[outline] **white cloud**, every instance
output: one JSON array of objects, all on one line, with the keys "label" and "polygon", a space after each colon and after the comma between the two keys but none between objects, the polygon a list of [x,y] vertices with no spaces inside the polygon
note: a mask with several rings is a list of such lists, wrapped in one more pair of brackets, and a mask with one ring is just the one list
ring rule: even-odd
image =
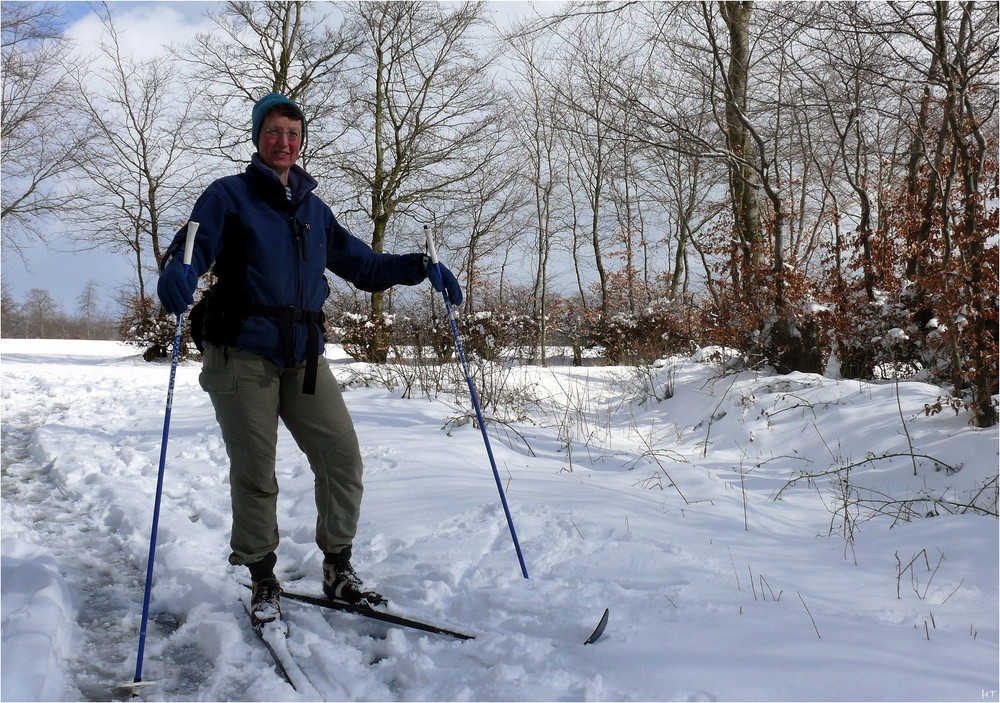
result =
[{"label": "white cloud", "polygon": [[[210,30],[215,25],[203,15],[206,9],[221,9],[225,3],[217,2],[112,2],[108,4],[118,34],[122,53],[138,60],[143,60],[163,55],[169,45],[187,42],[197,33]],[[104,27],[96,14],[89,13],[71,25],[67,31],[68,36],[75,41],[80,49],[88,53],[97,48],[104,35]]]}]

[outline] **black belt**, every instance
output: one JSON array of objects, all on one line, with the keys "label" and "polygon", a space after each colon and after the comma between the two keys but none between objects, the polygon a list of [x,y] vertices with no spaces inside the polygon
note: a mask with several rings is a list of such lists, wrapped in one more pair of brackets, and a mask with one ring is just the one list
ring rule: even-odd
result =
[{"label": "black belt", "polygon": [[294,323],[306,323],[308,327],[306,353],[306,366],[302,393],[314,395],[316,386],[320,340],[320,330],[325,318],[323,311],[311,311],[293,307],[265,306],[250,306],[249,315],[276,318],[278,322],[284,356],[285,367],[292,367],[296,364],[295,353]]}]

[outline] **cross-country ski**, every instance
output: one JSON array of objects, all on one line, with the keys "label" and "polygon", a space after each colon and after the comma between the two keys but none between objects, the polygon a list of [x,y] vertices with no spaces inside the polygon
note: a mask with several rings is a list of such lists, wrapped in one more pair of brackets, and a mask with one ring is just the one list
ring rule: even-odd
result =
[{"label": "cross-country ski", "polygon": [[460,640],[476,639],[474,635],[469,635],[438,625],[429,623],[392,612],[381,607],[376,608],[365,604],[356,604],[335,599],[283,590],[281,598],[319,607],[351,614],[390,624],[428,633],[445,635]]},{"label": "cross-country ski", "polygon": [[[283,679],[296,690],[300,690],[302,684],[301,673],[292,661],[287,649],[287,628],[283,623],[274,622],[255,627],[251,625],[251,629],[255,632],[271,656],[276,670]],[[248,598],[244,596],[241,600],[249,617],[251,612]],[[289,671],[296,671],[296,676],[299,682],[299,686],[295,683]]]},{"label": "cross-country ski", "polygon": [[584,644],[592,644],[597,642],[603,635],[609,622],[610,610],[606,608],[598,624],[592,633],[584,642]]}]

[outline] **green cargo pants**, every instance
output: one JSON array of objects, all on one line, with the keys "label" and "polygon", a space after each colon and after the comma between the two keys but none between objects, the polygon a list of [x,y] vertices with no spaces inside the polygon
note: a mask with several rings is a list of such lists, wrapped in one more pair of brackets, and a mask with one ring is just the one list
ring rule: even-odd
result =
[{"label": "green cargo pants", "polygon": [[352,544],[356,532],[362,496],[362,461],[356,433],[343,397],[324,357],[320,357],[315,395],[302,394],[305,362],[286,369],[259,354],[230,347],[209,347],[204,351],[200,385],[210,396],[230,460],[230,482],[233,521],[230,564],[250,564],[258,561],[278,547],[277,502],[279,488],[274,471],[279,417],[305,455],[315,476],[315,498],[317,510],[316,543],[323,553],[335,553]]}]

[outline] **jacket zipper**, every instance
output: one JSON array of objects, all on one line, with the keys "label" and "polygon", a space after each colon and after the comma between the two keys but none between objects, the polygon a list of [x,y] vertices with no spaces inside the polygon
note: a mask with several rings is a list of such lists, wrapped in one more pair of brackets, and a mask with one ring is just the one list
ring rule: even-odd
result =
[{"label": "jacket zipper", "polygon": [[[303,268],[302,263],[306,256],[301,227],[295,215],[297,209],[293,202],[288,202],[288,215],[290,230],[294,244],[295,254],[295,308],[304,309],[302,275],[303,277]],[[298,325],[292,324],[293,348],[298,348]]]}]

